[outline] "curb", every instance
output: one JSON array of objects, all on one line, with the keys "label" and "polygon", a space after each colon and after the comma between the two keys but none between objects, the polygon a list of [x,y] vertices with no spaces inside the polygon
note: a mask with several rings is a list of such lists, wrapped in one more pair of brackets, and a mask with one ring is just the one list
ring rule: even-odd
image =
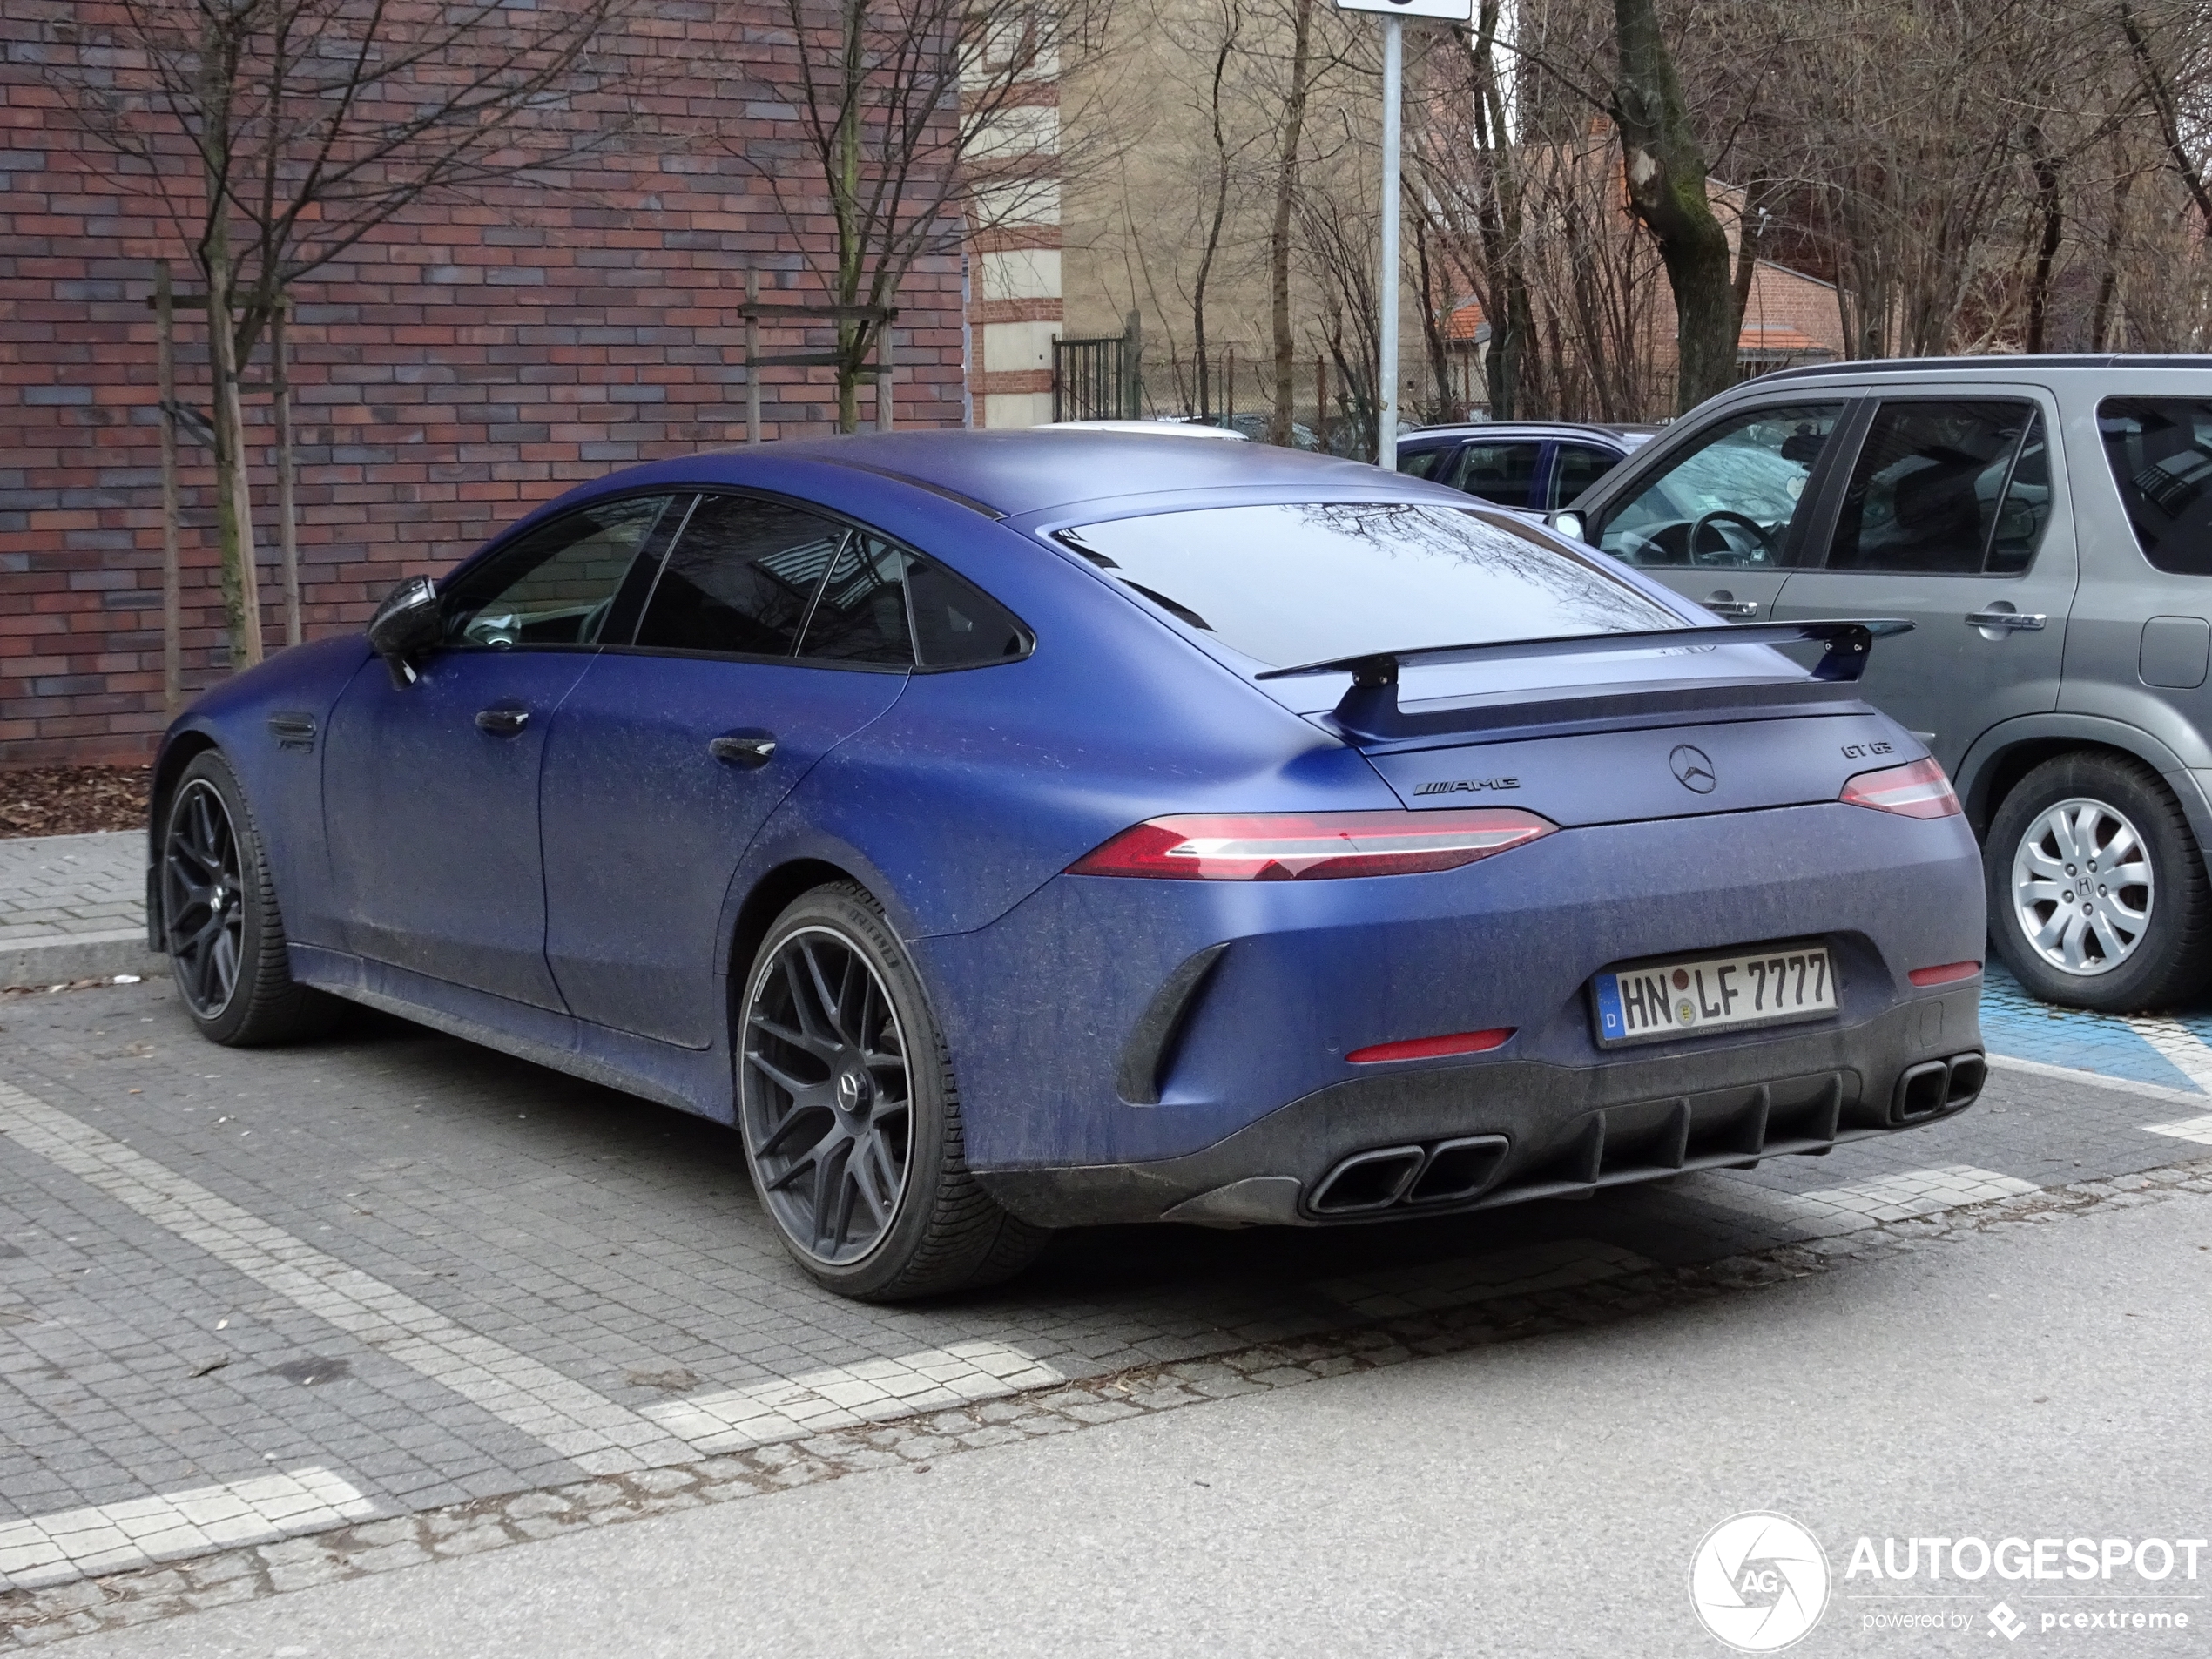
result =
[{"label": "curb", "polygon": [[0,945],[0,988],[36,988],[126,974],[152,977],[167,973],[167,958],[147,948],[145,930],[142,927],[74,935],[58,935],[42,940]]}]

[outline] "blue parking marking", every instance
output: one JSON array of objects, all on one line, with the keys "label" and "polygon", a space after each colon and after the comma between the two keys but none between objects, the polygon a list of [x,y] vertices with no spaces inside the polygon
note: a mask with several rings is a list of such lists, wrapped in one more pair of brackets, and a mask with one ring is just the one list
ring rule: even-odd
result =
[{"label": "blue parking marking", "polygon": [[[2000,966],[1993,961],[1986,969],[1981,1013],[1984,1037],[1991,1053],[2197,1093],[2199,1087],[2122,1017],[2051,1006],[2036,1000]],[[2175,1016],[2175,1022],[2212,1042],[2212,1015],[2200,1014]]]}]

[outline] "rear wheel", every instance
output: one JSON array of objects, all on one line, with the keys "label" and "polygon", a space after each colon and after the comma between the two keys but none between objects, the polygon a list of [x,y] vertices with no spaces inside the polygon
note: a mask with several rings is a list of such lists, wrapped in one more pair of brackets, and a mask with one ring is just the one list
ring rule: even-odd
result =
[{"label": "rear wheel", "polygon": [[2112,1012],[2161,1008],[2198,990],[2212,964],[2212,894],[2198,846],[2178,802],[2155,773],[2137,761],[2105,753],[2078,753],[2058,757],[2035,768],[2006,796],[1993,824],[1985,853],[1992,931],[2000,956],[2027,988],[2048,1001]]},{"label": "rear wheel", "polygon": [[738,1124],[763,1205],[789,1253],[819,1282],[845,1296],[887,1302],[985,1285],[1008,1278],[1033,1258],[1047,1235],[1001,1210],[965,1168],[959,1097],[948,1058],[921,982],[883,916],[862,888],[842,883],[805,894],[779,917],[757,954],[745,988],[738,1068]]},{"label": "rear wheel", "polygon": [[192,760],[170,794],[163,813],[159,868],[164,943],[185,1009],[205,1037],[229,1046],[252,1046],[297,1040],[327,1031],[341,1006],[333,998],[292,981],[280,913],[263,848],[243,792],[219,752],[210,750]]}]

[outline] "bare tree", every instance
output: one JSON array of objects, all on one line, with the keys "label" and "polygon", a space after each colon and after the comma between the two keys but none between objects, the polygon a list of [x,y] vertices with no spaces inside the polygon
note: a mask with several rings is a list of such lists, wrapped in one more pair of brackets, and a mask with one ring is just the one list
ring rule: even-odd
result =
[{"label": "bare tree", "polygon": [[[780,149],[732,134],[723,142],[760,175],[834,307],[893,310],[904,280],[924,256],[953,251],[970,233],[1029,221],[1055,196],[1081,153],[1067,141],[1068,132],[1104,133],[1100,124],[1071,118],[1060,101],[1069,72],[1097,51],[1106,17],[1104,0],[784,0],[779,40],[792,54],[764,53],[746,13],[727,13],[731,75],[797,111],[807,168],[794,169]],[[836,320],[837,419],[844,431],[857,426],[857,389],[883,323],[878,316],[847,314]],[[825,214],[831,232],[827,254],[813,252]],[[1111,148],[1101,140],[1087,145],[1094,157]]]},{"label": "bare tree", "polygon": [[208,312],[223,597],[234,668],[260,660],[262,644],[240,381],[259,341],[297,284],[421,201],[457,198],[555,167],[604,141],[625,118],[611,100],[617,65],[595,54],[626,0],[542,0],[531,10],[489,0],[119,0],[85,29],[94,51],[57,78],[89,136],[122,160],[122,174],[152,196],[200,275]]}]

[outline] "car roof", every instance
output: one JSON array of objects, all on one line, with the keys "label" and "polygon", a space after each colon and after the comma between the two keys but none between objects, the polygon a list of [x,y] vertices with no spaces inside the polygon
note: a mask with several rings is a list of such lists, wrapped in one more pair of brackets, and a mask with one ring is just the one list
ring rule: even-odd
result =
[{"label": "car roof", "polygon": [[1469,437],[1500,439],[1601,438],[1618,442],[1625,441],[1630,446],[1659,430],[1658,427],[1590,422],[1501,421],[1448,423],[1417,428],[1400,434],[1399,446],[1418,445],[1426,441],[1456,441]]},{"label": "car roof", "polygon": [[2142,368],[2212,369],[2212,355],[2134,354],[2007,354],[1971,356],[1852,360],[1804,365],[1777,370],[1743,383],[1745,387],[1865,374],[1986,373],[1993,369],[2013,373],[2030,367],[2038,371],[2051,369]]},{"label": "car roof", "polygon": [[981,431],[941,428],[782,442],[765,448],[705,452],[682,462],[688,477],[705,484],[727,467],[731,485],[758,485],[759,462],[791,458],[841,466],[892,479],[1010,518],[1081,502],[1214,489],[1356,489],[1363,492],[1405,482],[1367,464],[1263,443],[1192,442],[1187,435],[1095,429]]}]

